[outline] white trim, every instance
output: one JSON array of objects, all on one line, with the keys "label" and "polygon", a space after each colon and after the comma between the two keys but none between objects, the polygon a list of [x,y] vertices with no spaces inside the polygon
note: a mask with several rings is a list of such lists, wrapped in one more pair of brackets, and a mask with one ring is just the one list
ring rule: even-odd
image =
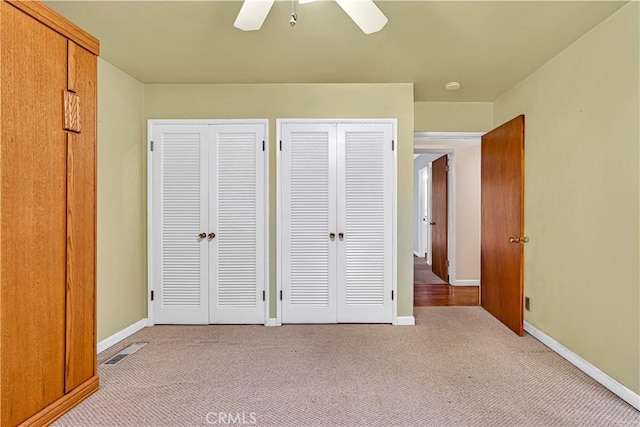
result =
[{"label": "white trim", "polygon": [[277,318],[268,318],[268,320],[265,325],[265,326],[270,327],[282,326],[282,322],[278,322]]},{"label": "white trim", "polygon": [[398,315],[397,320],[394,324],[394,325],[401,326],[414,326],[415,324],[415,317],[413,316],[399,316]]},{"label": "white trim", "polygon": [[448,237],[449,281],[450,285],[480,286],[479,280],[474,281],[460,280],[456,280],[456,216],[456,160],[455,151],[456,147],[472,146],[481,144],[481,136],[485,134],[484,132],[414,132],[414,153],[434,153],[447,155],[449,160],[448,187]]},{"label": "white trim", "polygon": [[589,362],[573,352],[558,342],[554,339],[526,321],[524,323],[524,330],[538,340],[589,376],[609,390],[636,409],[640,411],[640,395],[636,393],[608,375]]},{"label": "white trim", "polygon": [[257,124],[265,126],[264,139],[265,143],[264,192],[265,190],[264,229],[265,236],[264,243],[264,279],[265,301],[264,320],[265,327],[269,320],[270,288],[270,256],[269,243],[270,239],[269,230],[269,156],[270,143],[269,138],[269,119],[147,119],[147,180],[146,184],[147,196],[147,262],[148,266],[147,293],[147,326],[155,326],[154,319],[153,303],[151,299],[151,293],[154,289],[153,284],[153,204],[152,196],[153,192],[152,186],[153,178],[153,154],[151,147],[154,125],[174,125],[179,124],[202,125],[229,124]]},{"label": "white trim", "polygon": [[420,257],[419,253],[417,251],[413,250],[413,254],[417,257]]},{"label": "white trim", "polygon": [[[398,251],[397,237],[398,233],[398,201],[398,155],[399,147],[397,119],[391,119],[392,123],[392,136],[395,146],[392,152],[392,189],[393,193],[392,198],[392,287],[395,297],[392,303],[392,324],[398,324],[398,302],[399,298],[398,285],[398,261],[397,257]],[[413,313],[413,301],[411,301],[411,309]],[[411,283],[412,295],[413,293],[413,283]]]},{"label": "white trim", "polygon": [[454,139],[458,140],[467,139],[472,139],[474,140],[482,137],[487,132],[414,132],[414,138],[427,139]]},{"label": "white trim", "polygon": [[269,168],[270,160],[269,156],[270,150],[270,146],[269,119],[264,120],[265,126],[265,131],[264,138],[265,143],[264,156],[264,223],[264,231],[264,274],[263,289],[265,293],[264,310],[265,326],[269,326],[271,320],[270,315],[270,250],[269,246],[270,238],[270,215],[269,217],[270,207],[269,178]]},{"label": "white trim", "polygon": [[147,128],[147,166],[146,164],[147,172],[146,190],[147,196],[147,209],[146,213],[147,217],[147,272],[147,317],[149,326],[154,326],[154,305],[151,299],[151,292],[153,289],[153,281],[154,277],[153,272],[154,268],[153,259],[153,223],[152,219],[153,215],[153,193],[152,189],[153,175],[153,153],[151,150],[151,146],[153,134],[153,122],[148,119]]},{"label": "white trim", "polygon": [[456,280],[450,282],[450,285],[455,286],[480,286],[480,280]]},{"label": "white trim", "polygon": [[281,263],[282,259],[282,211],[281,207],[282,201],[282,162],[281,160],[282,152],[280,148],[282,143],[281,128],[282,126],[281,119],[276,119],[276,201],[276,324],[282,324],[282,302],[280,298],[282,290],[282,267]]},{"label": "white trim", "polygon": [[97,343],[97,352],[100,353],[127,338],[146,327],[150,326],[147,317],[140,320],[116,333],[105,339]]}]

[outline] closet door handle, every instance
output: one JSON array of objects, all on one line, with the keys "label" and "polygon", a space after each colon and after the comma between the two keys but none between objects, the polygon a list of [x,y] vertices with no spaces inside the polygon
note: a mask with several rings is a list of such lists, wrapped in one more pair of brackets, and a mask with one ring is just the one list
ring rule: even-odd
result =
[{"label": "closet door handle", "polygon": [[335,240],[335,235],[336,237],[335,233],[330,233],[329,236],[332,241]]},{"label": "closet door handle", "polygon": [[210,240],[214,239],[216,236],[216,234],[214,233],[209,233],[208,238]]},{"label": "closet door handle", "polygon": [[203,239],[207,237],[206,233],[200,233],[199,236],[200,239]]},{"label": "closet door handle", "polygon": [[343,240],[344,238],[344,233],[338,233],[338,236],[339,240]]}]

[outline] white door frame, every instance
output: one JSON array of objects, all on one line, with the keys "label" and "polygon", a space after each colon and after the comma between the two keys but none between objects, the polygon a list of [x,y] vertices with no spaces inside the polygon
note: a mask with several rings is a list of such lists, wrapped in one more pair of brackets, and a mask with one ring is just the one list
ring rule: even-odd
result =
[{"label": "white door frame", "polygon": [[[418,171],[418,202],[419,208],[418,231],[418,256],[420,257],[426,253],[427,257],[425,260],[430,264],[428,260],[428,255],[431,250],[430,246],[429,232],[429,228],[425,228],[424,222],[425,212],[429,212],[429,199],[431,194],[430,185],[431,187],[431,182],[430,178],[427,178],[427,183],[425,188],[425,180],[424,176],[430,177],[429,169],[430,171],[429,164]],[[428,196],[425,200],[425,189],[428,190]],[[430,219],[430,214],[426,216]]]},{"label": "white door frame", "polygon": [[[373,123],[382,124],[392,124],[392,135],[395,147],[392,152],[392,176],[393,181],[392,186],[393,190],[392,203],[392,288],[395,295],[392,304],[392,324],[397,326],[397,303],[398,299],[397,282],[397,165],[397,149],[398,145],[397,130],[397,119],[392,118],[388,119],[319,119],[309,118],[305,119],[297,118],[278,118],[276,121],[276,142],[281,145],[281,133],[282,125],[286,123],[329,123],[342,124],[347,123],[354,124],[358,123],[363,124],[369,124]],[[277,252],[276,256],[277,262],[276,301],[277,308],[276,313],[276,325],[282,325],[282,304],[280,298],[282,291],[282,242],[280,230],[282,230],[282,219],[281,196],[282,191],[281,160],[282,153],[278,146],[276,150],[276,166],[277,172],[276,193],[276,213],[277,223],[276,228]]]},{"label": "white door frame", "polygon": [[449,161],[448,184],[448,257],[450,264],[448,269],[449,277],[449,283],[455,286],[456,282],[456,229],[455,225],[456,213],[456,186],[455,171],[456,167],[455,158],[455,153],[450,140],[467,140],[469,144],[477,144],[485,132],[414,132],[414,154],[433,153],[447,154]]},{"label": "white door frame", "polygon": [[183,124],[192,125],[239,124],[259,124],[265,126],[265,146],[264,184],[263,188],[265,200],[264,219],[264,230],[265,234],[264,243],[264,285],[265,289],[264,324],[268,327],[270,297],[269,274],[269,181],[269,119],[147,119],[147,126],[147,252],[147,316],[148,326],[154,326],[155,324],[151,294],[154,289],[154,278],[153,271],[154,267],[153,258],[154,233],[153,214],[153,158],[152,146],[153,130],[153,125],[178,125]]}]

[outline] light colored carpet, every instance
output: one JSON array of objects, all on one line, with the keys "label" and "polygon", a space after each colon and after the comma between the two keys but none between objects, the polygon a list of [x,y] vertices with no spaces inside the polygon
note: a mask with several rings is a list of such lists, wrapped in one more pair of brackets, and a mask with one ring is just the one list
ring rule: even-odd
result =
[{"label": "light colored carpet", "polygon": [[259,326],[159,326],[143,330],[119,345],[100,354],[100,363],[133,341],[146,341],[148,345],[115,366],[100,367],[101,390],[56,422],[56,426],[190,426],[217,425],[304,426],[634,426],[640,425],[640,413],[530,336],[518,337],[479,307],[416,307],[417,326],[363,325],[292,325],[270,328]]}]

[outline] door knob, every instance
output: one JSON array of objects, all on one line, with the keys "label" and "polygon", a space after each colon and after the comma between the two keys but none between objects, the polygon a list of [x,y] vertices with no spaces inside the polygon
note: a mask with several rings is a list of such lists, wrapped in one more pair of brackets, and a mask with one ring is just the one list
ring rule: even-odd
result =
[{"label": "door knob", "polygon": [[211,240],[216,237],[215,233],[209,233],[208,235],[208,239]]},{"label": "door knob", "polygon": [[331,240],[335,240],[335,233],[330,233],[329,236]]},{"label": "door knob", "polygon": [[432,226],[435,225],[437,224],[434,222],[431,222],[428,224]]},{"label": "door knob", "polygon": [[529,238],[525,236],[526,237],[521,237],[515,236],[517,237],[509,237],[508,241],[510,242],[508,243],[523,243],[521,244],[527,243],[529,242]]},{"label": "door knob", "polygon": [[339,240],[343,240],[344,238],[344,233],[339,233],[338,236]]},{"label": "door knob", "polygon": [[206,233],[200,233],[199,236],[200,239],[203,239],[207,237]]}]

